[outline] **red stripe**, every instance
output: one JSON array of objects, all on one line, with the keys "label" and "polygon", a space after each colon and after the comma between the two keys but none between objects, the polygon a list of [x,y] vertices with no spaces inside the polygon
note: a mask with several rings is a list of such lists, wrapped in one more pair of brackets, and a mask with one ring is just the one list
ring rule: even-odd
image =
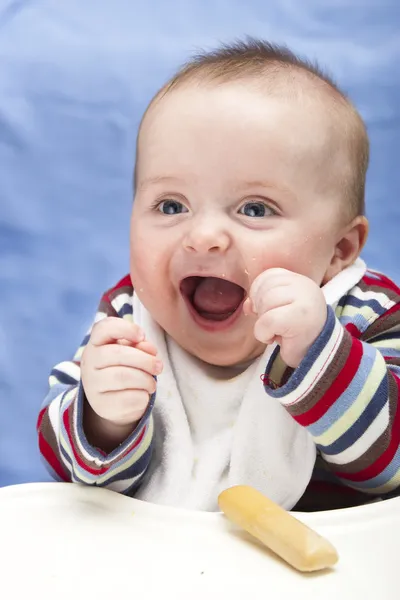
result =
[{"label": "red stripe", "polygon": [[383,282],[381,277],[379,274],[379,278],[371,277],[366,274],[362,279],[362,280],[366,285],[370,286],[374,286],[379,287],[386,288],[390,287],[385,283]]},{"label": "red stripe", "polygon": [[374,271],[370,271],[377,275],[378,279],[368,276],[368,271],[362,279],[362,281],[371,286],[378,286],[383,288],[387,288],[393,291],[400,296],[400,290],[398,286],[390,279],[386,276],[380,273],[375,273]]},{"label": "red stripe", "polygon": [[[356,374],[360,364],[363,354],[362,342],[353,338],[350,353],[342,370],[338,373],[333,373],[334,379],[331,385],[318,403],[313,406],[310,410],[300,415],[294,417],[297,422],[303,426],[308,426],[314,423],[320,419],[348,387]],[[339,346],[339,353],[341,346]]]},{"label": "red stripe", "polygon": [[[80,467],[87,472],[93,475],[101,475],[105,473],[110,469],[110,465],[101,467],[94,468],[90,466],[85,462],[82,459],[77,452],[74,443],[69,423],[69,411],[73,409],[72,405],[67,409],[66,409],[63,415],[63,421],[67,434],[68,438],[73,454],[75,460]],[[135,441],[133,445],[128,447],[128,448],[121,458],[125,457],[125,456],[139,445],[144,436],[146,429],[144,426],[143,431],[139,437]]]},{"label": "red stripe", "polygon": [[42,455],[47,462],[52,468],[59,478],[66,482],[70,482],[70,477],[67,473],[50,446],[46,440],[42,433],[39,433],[39,449]]},{"label": "red stripe", "polygon": [[345,328],[352,336],[353,337],[358,338],[356,339],[360,338],[361,334],[360,330],[358,329],[354,323],[348,323],[345,327]]},{"label": "red stripe", "polygon": [[102,300],[108,302],[110,302],[110,294],[123,287],[132,287],[132,283],[130,275],[127,275],[119,281],[115,286],[106,291],[103,295]]},{"label": "red stripe", "polygon": [[72,405],[64,411],[63,417],[63,421],[67,434],[71,449],[75,460],[82,469],[88,472],[93,475],[99,475],[103,474],[107,471],[109,467],[102,467],[92,468],[81,459],[75,448],[73,437],[71,433],[69,422],[69,412],[73,409]]},{"label": "red stripe", "polygon": [[41,431],[41,427],[44,415],[45,415],[48,408],[47,406],[40,411],[38,416],[37,425],[39,448],[40,452],[44,458],[58,476],[63,480],[67,482],[70,481],[69,475],[65,469],[63,464],[58,460],[57,455],[53,451],[50,445],[45,438]]},{"label": "red stripe", "polygon": [[385,318],[394,314],[397,312],[400,312],[400,304],[396,304],[393,306],[380,316],[377,320]]},{"label": "red stripe", "polygon": [[396,380],[398,392],[396,412],[391,432],[391,440],[388,447],[373,464],[358,473],[352,474],[336,472],[336,475],[342,479],[358,482],[366,481],[376,477],[389,466],[400,446],[400,379],[393,373],[390,375]]},{"label": "red stripe", "polygon": [[132,286],[132,283],[130,274],[129,274],[125,276],[115,285],[114,290],[118,289],[122,287]]}]

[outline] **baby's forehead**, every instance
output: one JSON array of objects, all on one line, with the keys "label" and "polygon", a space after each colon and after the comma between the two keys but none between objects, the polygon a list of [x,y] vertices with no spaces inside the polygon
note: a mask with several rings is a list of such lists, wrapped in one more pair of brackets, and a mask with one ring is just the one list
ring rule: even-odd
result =
[{"label": "baby's forehead", "polygon": [[[312,90],[296,91],[292,88],[285,90],[281,81],[271,93],[272,81],[267,89],[257,81],[247,85],[241,81],[222,84],[211,82],[194,85],[191,81],[159,97],[150,108],[143,122],[138,143],[138,156],[142,151],[146,156],[146,165],[150,157],[153,163],[155,152],[170,155],[170,160],[178,153],[189,151],[206,134],[210,144],[220,143],[241,145],[249,152],[268,158],[271,152],[276,152],[286,161],[293,161],[294,166],[310,164],[318,167],[342,147],[338,126],[333,116],[335,111],[329,105],[328,100]],[[198,151],[204,152],[205,144]]]},{"label": "baby's forehead", "polygon": [[211,92],[197,88],[176,90],[164,97],[148,114],[142,130],[138,150],[144,161],[142,165],[146,174],[150,170],[173,171],[180,168],[197,172],[211,163],[224,170],[236,164],[238,175],[244,170],[246,179],[262,179],[262,173],[269,173],[272,164],[277,164],[277,178],[284,165],[292,165],[293,169],[303,169],[309,171],[309,177],[318,171],[318,178],[321,173],[319,169],[331,153],[328,148],[329,140],[333,138],[325,115],[320,115],[301,99],[289,97],[283,107],[281,98],[269,97],[259,90],[245,91],[232,87],[228,94],[228,98],[216,99],[215,95],[227,90],[215,87]]},{"label": "baby's forehead", "polygon": [[[217,81],[184,82],[170,90],[161,90],[150,104],[144,116],[139,133],[147,132],[158,126],[163,125],[171,119],[182,116],[182,120],[189,115],[194,119],[206,118],[218,110],[225,110],[224,101],[226,101],[227,115],[232,114],[229,110],[237,97],[238,118],[246,112],[251,113],[254,107],[261,108],[265,105],[265,111],[270,110],[272,102],[292,119],[300,121],[307,121],[312,127],[312,122],[319,119],[318,129],[329,128],[336,120],[340,102],[335,97],[334,92],[330,93],[325,83],[302,75],[291,77],[287,74],[283,77],[275,77],[264,80],[256,79],[221,82]],[[264,122],[270,116],[266,114],[261,116]],[[216,122],[216,128],[220,123]]]}]

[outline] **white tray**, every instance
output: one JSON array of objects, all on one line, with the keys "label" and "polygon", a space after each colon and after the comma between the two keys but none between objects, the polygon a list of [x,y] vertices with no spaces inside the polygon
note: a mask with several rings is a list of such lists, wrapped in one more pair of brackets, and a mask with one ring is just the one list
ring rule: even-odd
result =
[{"label": "white tray", "polygon": [[340,562],[333,571],[315,575],[299,574],[229,524],[221,514],[186,511],[141,502],[109,491],[72,484],[48,483],[14,486],[0,489],[0,599],[78,600],[82,598],[99,600],[138,599],[186,599],[246,600],[253,594],[269,600],[291,599],[352,600],[399,600],[400,498],[358,508],[321,513],[296,515],[334,542],[340,555]]}]

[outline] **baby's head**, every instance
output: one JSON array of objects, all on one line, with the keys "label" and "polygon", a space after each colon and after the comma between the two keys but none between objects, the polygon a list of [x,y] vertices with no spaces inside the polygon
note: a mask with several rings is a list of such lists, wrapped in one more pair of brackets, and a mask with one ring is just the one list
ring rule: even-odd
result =
[{"label": "baby's head", "polygon": [[368,156],[368,139],[364,124],[354,107],[334,83],[317,68],[299,59],[287,49],[256,41],[248,41],[198,56],[184,67],[153,99],[143,118],[138,137],[135,176],[135,196],[131,224],[131,277],[139,298],[162,328],[185,349],[206,362],[218,365],[231,365],[244,362],[259,355],[264,348],[253,336],[254,318],[243,314],[241,306],[252,282],[265,269],[280,267],[308,276],[321,286],[357,259],[366,238],[367,222],[364,216],[364,193]]}]

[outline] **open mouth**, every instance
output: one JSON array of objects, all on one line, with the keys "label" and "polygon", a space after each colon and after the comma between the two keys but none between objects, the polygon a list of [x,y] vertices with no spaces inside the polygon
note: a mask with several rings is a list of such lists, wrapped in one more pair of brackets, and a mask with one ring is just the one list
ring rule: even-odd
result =
[{"label": "open mouth", "polygon": [[232,320],[234,315],[238,314],[246,295],[245,290],[237,284],[222,278],[210,277],[190,276],[182,280],[180,286],[180,290],[193,316],[196,316],[203,321],[208,321],[210,324],[225,323]]}]

